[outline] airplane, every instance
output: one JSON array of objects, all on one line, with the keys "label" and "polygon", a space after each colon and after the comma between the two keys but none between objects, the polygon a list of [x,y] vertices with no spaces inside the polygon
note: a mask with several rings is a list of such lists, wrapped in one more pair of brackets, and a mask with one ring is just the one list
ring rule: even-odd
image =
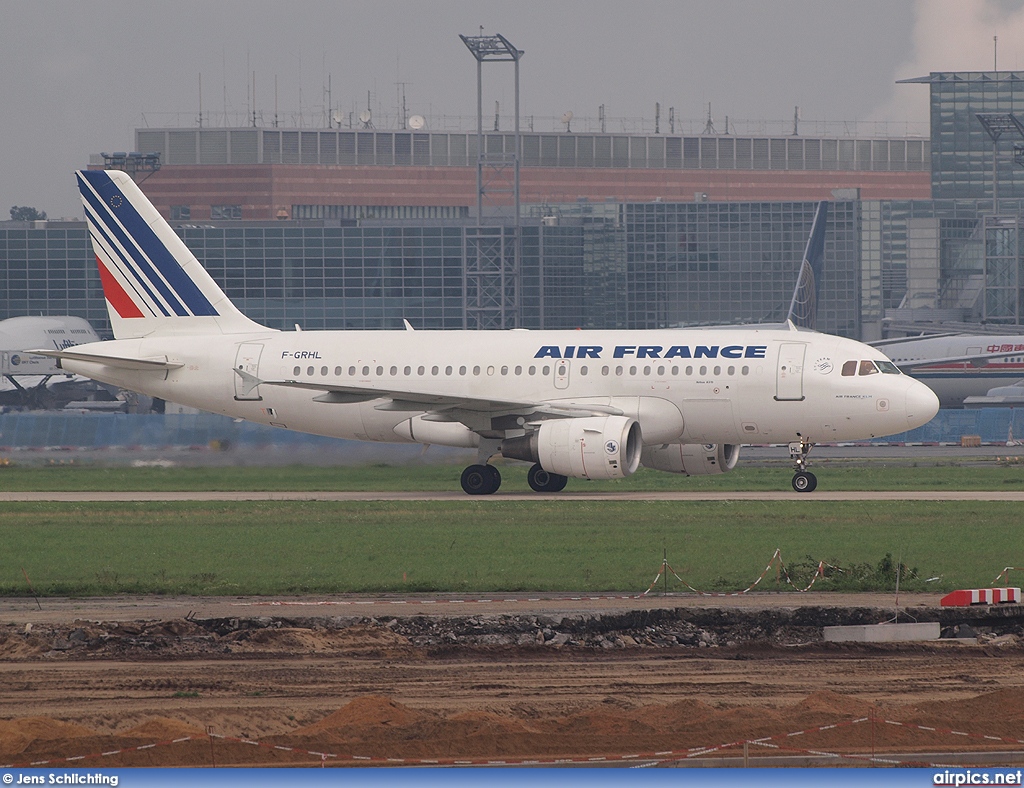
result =
[{"label": "airplane", "polygon": [[[61,350],[75,345],[99,341],[99,336],[87,321],[79,317],[64,315],[60,316],[19,316],[0,321],[0,374],[12,387],[0,392],[0,404],[33,407],[61,406],[72,399],[84,397],[83,381],[73,382],[71,376],[62,371],[53,359],[27,352],[29,348],[43,347],[49,350]],[[50,383],[54,377],[68,379]],[[85,382],[89,388],[95,388],[95,383]]]},{"label": "airplane", "polygon": [[497,456],[529,462],[528,485],[537,492],[560,492],[570,478],[619,480],[641,467],[688,475],[719,474],[735,468],[741,442],[788,442],[794,466],[793,490],[810,493],[818,482],[805,466],[813,442],[866,439],[905,431],[925,424],[937,413],[938,400],[928,387],[903,373],[879,351],[853,340],[785,326],[702,329],[547,331],[421,331],[346,331],[277,331],[243,316],[125,172],[84,169],[76,174],[115,339],[58,351],[38,351],[58,359],[62,368],[151,396],[263,424],[346,439],[433,444],[477,449],[477,461],[462,472],[461,487],[470,495],[493,494],[501,484],[500,471],[489,462]]},{"label": "airplane", "polygon": [[1004,395],[1006,387],[1017,390],[1018,395],[1024,393],[1017,384],[1024,384],[1024,335],[991,335],[943,334],[924,337],[907,337],[871,342],[872,346],[881,350],[904,372],[928,385],[938,396],[941,408],[963,408],[967,399],[983,398],[998,387]]}]

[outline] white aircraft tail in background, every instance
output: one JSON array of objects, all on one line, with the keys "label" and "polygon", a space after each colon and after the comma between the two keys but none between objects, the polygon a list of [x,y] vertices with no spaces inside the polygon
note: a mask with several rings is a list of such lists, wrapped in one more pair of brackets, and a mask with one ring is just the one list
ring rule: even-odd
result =
[{"label": "white aircraft tail in background", "polygon": [[239,312],[126,174],[88,170],[77,175],[116,339],[51,353],[65,369],[162,399],[278,427],[348,439],[436,444],[477,449],[477,461],[462,473],[462,488],[469,494],[495,493],[502,479],[490,460],[497,455],[533,463],[527,478],[534,491],[561,491],[569,478],[614,479],[630,476],[639,466],[688,475],[723,473],[735,467],[741,443],[788,443],[795,468],[793,489],[803,492],[815,489],[817,479],[805,469],[807,453],[815,442],[865,439],[906,431],[928,422],[937,411],[937,399],[926,386],[902,374],[881,352],[856,341],[785,326],[629,331],[277,331],[255,324]]}]

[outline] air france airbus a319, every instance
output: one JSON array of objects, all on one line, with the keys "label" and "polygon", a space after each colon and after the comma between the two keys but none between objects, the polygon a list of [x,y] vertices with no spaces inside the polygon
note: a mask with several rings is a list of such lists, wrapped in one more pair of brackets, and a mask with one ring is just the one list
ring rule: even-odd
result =
[{"label": "air france airbus a319", "polygon": [[278,331],[260,326],[240,313],[126,173],[82,170],[77,175],[115,339],[48,353],[70,371],[148,395],[255,422],[332,437],[369,441],[412,442],[478,449],[477,462],[463,471],[461,485],[468,494],[494,494],[502,479],[490,460],[497,456],[533,463],[527,479],[536,492],[559,492],[570,478],[613,479],[628,477],[640,467],[689,475],[724,473],[736,466],[740,443],[789,443],[796,470],[792,486],[798,491],[813,491],[817,481],[804,465],[813,442],[865,439],[908,430],[927,423],[938,410],[937,398],[925,385],[904,374],[878,350],[852,340],[786,326],[628,331],[415,331],[308,331]]}]

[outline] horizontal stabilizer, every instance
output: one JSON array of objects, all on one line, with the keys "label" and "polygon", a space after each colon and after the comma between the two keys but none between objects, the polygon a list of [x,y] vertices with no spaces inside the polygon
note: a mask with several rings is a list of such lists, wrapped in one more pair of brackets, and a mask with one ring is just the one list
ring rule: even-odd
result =
[{"label": "horizontal stabilizer", "polygon": [[99,364],[122,369],[145,370],[167,370],[180,368],[185,365],[179,362],[169,361],[165,358],[132,358],[81,352],[66,350],[61,351],[41,349],[26,351],[28,353],[50,357],[60,360],[68,360]]}]

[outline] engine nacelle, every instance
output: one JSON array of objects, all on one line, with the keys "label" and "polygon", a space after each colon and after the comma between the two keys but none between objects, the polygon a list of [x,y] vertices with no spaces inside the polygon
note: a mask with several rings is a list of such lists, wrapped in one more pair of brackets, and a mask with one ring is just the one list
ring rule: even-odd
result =
[{"label": "engine nacelle", "polygon": [[598,417],[570,418],[546,421],[535,431],[525,436],[508,439],[502,442],[501,452],[504,457],[538,463],[548,472],[572,477],[590,479],[620,479],[631,475],[639,468],[642,442],[640,425],[633,419],[623,416],[602,416]]},{"label": "engine nacelle", "polygon": [[679,473],[692,476],[724,473],[733,469],[738,462],[741,446],[733,444],[684,444],[675,443],[657,446],[645,446],[640,460],[645,467],[656,470],[673,473]]}]

